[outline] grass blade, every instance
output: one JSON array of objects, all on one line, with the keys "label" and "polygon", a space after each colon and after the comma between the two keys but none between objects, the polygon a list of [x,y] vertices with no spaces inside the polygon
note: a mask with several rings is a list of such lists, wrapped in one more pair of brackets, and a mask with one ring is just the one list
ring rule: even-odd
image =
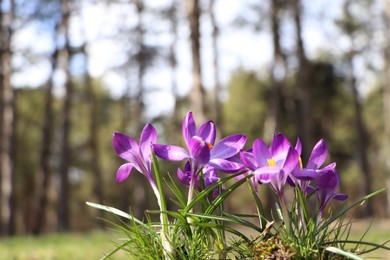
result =
[{"label": "grass blade", "polygon": [[138,224],[145,227],[147,226],[141,221],[136,218],[133,217],[129,214],[125,212],[118,209],[112,207],[99,204],[91,202],[86,202],[87,205],[92,207],[106,211],[114,214],[121,217],[127,218],[127,219],[135,221]]},{"label": "grass blade", "polygon": [[234,178],[244,173],[236,173],[238,174],[233,174],[230,176],[220,180],[221,181],[216,182],[211,185],[206,189],[201,191],[183,210],[183,212],[189,212],[195,205],[196,204],[204,198],[211,192],[216,188],[229,180]]},{"label": "grass blade", "polygon": [[329,252],[337,254],[343,256],[347,257],[349,259],[358,260],[362,260],[364,259],[360,257],[355,254],[348,252],[345,251],[341,249],[334,247],[326,247],[325,250]]},{"label": "grass blade", "polygon": [[383,188],[366,196],[347,207],[340,210],[328,220],[323,223],[319,228],[317,232],[318,233],[323,229],[328,226],[333,222],[338,219],[347,212],[356,206],[363,203],[364,202],[374,196],[386,190]]}]

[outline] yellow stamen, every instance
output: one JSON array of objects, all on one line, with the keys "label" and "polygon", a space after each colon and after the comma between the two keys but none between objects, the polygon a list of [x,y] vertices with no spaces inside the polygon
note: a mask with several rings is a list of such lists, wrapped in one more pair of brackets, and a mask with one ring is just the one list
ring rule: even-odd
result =
[{"label": "yellow stamen", "polygon": [[301,157],[299,157],[300,170],[301,169],[303,169],[303,166]]},{"label": "yellow stamen", "polygon": [[276,163],[274,158],[270,158],[272,159],[267,159],[268,165],[271,167],[276,167]]},{"label": "yellow stamen", "polygon": [[211,143],[207,143],[208,148],[211,149],[213,148],[213,145]]}]

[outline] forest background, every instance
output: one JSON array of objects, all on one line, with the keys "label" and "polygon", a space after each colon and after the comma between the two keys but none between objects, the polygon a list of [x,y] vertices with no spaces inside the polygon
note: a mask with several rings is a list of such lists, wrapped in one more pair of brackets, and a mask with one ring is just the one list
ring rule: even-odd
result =
[{"label": "forest background", "polygon": [[[390,0],[330,1],[277,0],[260,1],[174,0],[157,1],[123,0],[0,0],[0,235],[35,234],[59,231],[87,231],[103,225],[97,218],[101,214],[85,205],[86,200],[113,206],[140,216],[145,209],[156,208],[151,191],[142,175],[134,173],[123,183],[115,184],[115,173],[122,160],[116,157],[111,144],[112,132],[118,131],[137,138],[145,123],[152,122],[158,130],[160,143],[181,144],[181,122],[186,112],[192,110],[198,123],[212,118],[217,125],[219,137],[239,132],[248,136],[248,147],[256,137],[270,141],[275,133],[282,131],[293,143],[299,135],[303,144],[303,161],[306,161],[313,146],[321,137],[327,141],[330,159],[336,162],[341,176],[342,191],[355,200],[385,186],[388,190],[361,207],[354,217],[390,217],[390,64]],[[229,199],[227,206],[234,212],[256,211],[248,193],[242,190]],[[162,164],[164,171],[175,173],[174,166]]]}]

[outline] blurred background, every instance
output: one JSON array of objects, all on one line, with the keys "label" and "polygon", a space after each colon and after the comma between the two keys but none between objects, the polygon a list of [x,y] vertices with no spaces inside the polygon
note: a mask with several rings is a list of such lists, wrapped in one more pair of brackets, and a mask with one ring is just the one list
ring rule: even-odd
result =
[{"label": "blurred background", "polygon": [[[289,0],[245,1],[223,0],[127,0],[0,0],[0,215],[0,234],[4,236],[18,234],[38,234],[57,231],[87,231],[106,224],[96,218],[101,214],[85,205],[85,201],[104,203],[141,216],[144,209],[156,209],[156,203],[146,179],[136,171],[123,183],[115,184],[115,172],[123,162],[112,149],[111,140],[113,131],[119,131],[137,139],[145,123],[150,122],[158,129],[160,143],[182,144],[181,122],[186,112],[192,109],[198,124],[210,119],[217,123],[219,138],[229,134],[240,133],[248,135],[248,148],[256,137],[269,142],[275,133],[282,131],[294,144],[298,135],[303,143],[303,162],[307,160],[314,145],[321,137],[327,141],[330,162],[335,161],[341,177],[341,188],[353,201],[387,185],[387,191],[374,198],[356,213],[356,217],[385,217],[390,215],[390,36],[390,0],[340,0],[328,1]],[[255,211],[250,194],[241,190],[228,202],[231,212]],[[174,175],[178,166],[161,163],[162,167]]]}]

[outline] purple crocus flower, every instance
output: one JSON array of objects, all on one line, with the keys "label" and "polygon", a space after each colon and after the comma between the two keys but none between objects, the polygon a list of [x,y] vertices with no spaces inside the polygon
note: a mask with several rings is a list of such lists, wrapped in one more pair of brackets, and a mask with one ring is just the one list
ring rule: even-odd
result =
[{"label": "purple crocus flower", "polygon": [[139,145],[135,140],[128,136],[118,132],[114,132],[112,142],[114,149],[117,155],[128,162],[122,165],[117,169],[116,178],[117,183],[123,182],[130,174],[133,169],[134,168],[145,176],[150,183],[158,199],[159,199],[159,193],[153,177],[151,166],[152,161],[151,154],[151,144],[156,143],[157,141],[157,134],[155,128],[151,124],[147,124],[142,131],[140,138]]},{"label": "purple crocus flower", "polygon": [[[154,127],[150,124],[146,124],[140,136],[139,145],[135,140],[128,136],[114,131],[112,142],[114,149],[117,155],[128,162],[122,165],[117,169],[116,180],[119,183],[124,181],[130,174],[133,169],[134,168],[145,176],[151,185],[161,211],[163,211],[163,206],[159,191],[153,176],[151,164],[152,164],[152,144],[157,142],[157,133]],[[167,235],[162,227],[161,232],[161,237],[163,246],[166,252],[172,253],[173,251],[171,245],[167,239]],[[162,226],[167,224],[164,220],[163,213],[160,213],[160,219]]]},{"label": "purple crocus flower", "polygon": [[340,180],[339,174],[336,172],[332,170],[327,170],[329,171],[324,171],[320,176],[317,181],[317,192],[319,203],[319,219],[321,219],[324,210],[327,204],[333,199],[343,201],[347,199],[348,195],[340,193],[336,193],[339,186]]},{"label": "purple crocus flower", "polygon": [[[332,163],[322,168],[321,167],[326,160],[328,151],[326,145],[325,141],[322,139],[317,142],[312,151],[306,166],[304,169],[300,157],[299,160],[300,164],[295,168],[292,175],[293,175],[294,184],[298,184],[301,188],[305,195],[311,190],[313,190],[313,188],[309,186],[310,181],[317,178],[321,173],[329,171],[335,171],[336,163]],[[297,144],[295,148],[300,156],[301,153],[301,144],[298,138]]]},{"label": "purple crocus flower", "polygon": [[[217,176],[217,172],[214,167],[208,166],[206,166],[203,170],[203,174],[204,188],[208,188],[211,185],[219,181],[221,179]],[[185,164],[184,171],[178,168],[177,172],[178,178],[180,182],[187,186],[189,186],[191,181],[193,171],[191,170],[189,161]],[[201,179],[199,175],[197,175],[195,183],[195,188],[200,191],[202,187],[201,186]],[[213,199],[217,197],[219,194],[219,188],[215,188],[213,192],[212,197]]]},{"label": "purple crocus flower", "polygon": [[258,139],[255,140],[252,147],[252,152],[241,152],[240,154],[242,161],[246,167],[254,173],[255,180],[259,183],[269,183],[280,198],[282,197],[284,190],[284,186],[288,177],[290,176],[293,170],[299,162],[299,157],[298,153],[283,134],[279,133],[273,139],[269,149],[262,140]]},{"label": "purple crocus flower", "polygon": [[[323,168],[320,168],[326,160],[327,156],[327,149],[325,141],[322,138],[321,140],[317,142],[312,151],[306,166],[305,168],[302,168],[302,163],[299,168],[294,171],[294,176],[302,180],[309,180],[317,178],[321,173],[322,172],[330,170],[335,170],[336,164],[332,163],[327,166]],[[301,153],[297,150],[299,154]]]},{"label": "purple crocus flower", "polygon": [[195,175],[199,172],[198,171],[207,165],[214,167],[215,169],[230,173],[238,172],[242,169],[242,165],[227,159],[237,154],[242,149],[246,141],[246,136],[239,134],[232,135],[224,138],[215,144],[216,134],[216,129],[215,125],[211,120],[201,125],[198,131],[193,117],[192,112],[188,112],[183,121],[182,127],[183,137],[189,152],[187,152],[184,148],[171,145],[153,144],[153,149],[157,156],[164,159],[174,161],[189,160],[191,172]]},{"label": "purple crocus flower", "polygon": [[189,186],[191,181],[192,173],[191,166],[189,162],[187,162],[184,167],[184,171],[183,171],[179,168],[178,167],[177,174],[178,178],[181,183],[187,186]]},{"label": "purple crocus flower", "polygon": [[193,117],[192,112],[188,112],[183,120],[182,129],[184,140],[189,152],[187,152],[184,148],[172,145],[154,144],[153,149],[157,156],[164,159],[174,161],[188,160],[188,164],[187,168],[180,178],[189,180],[189,185],[188,204],[192,201],[193,194],[198,176],[201,170],[208,166],[212,167],[216,170],[220,170],[229,173],[239,172],[242,168],[242,164],[231,161],[229,159],[240,152],[246,141],[246,137],[240,134],[232,135],[224,138],[215,144],[216,134],[216,129],[215,125],[211,120],[203,124],[197,129],[195,121]]},{"label": "purple crocus flower", "polygon": [[[216,170],[213,167],[207,166],[203,169],[203,171],[204,187],[207,188],[208,187],[219,180]],[[179,169],[178,170],[178,177],[180,181],[181,182],[187,186],[191,185],[190,184],[192,170],[190,168],[190,164],[186,163],[184,170],[184,172]],[[199,190],[201,189],[200,176],[198,175],[196,180],[195,187]]]}]

